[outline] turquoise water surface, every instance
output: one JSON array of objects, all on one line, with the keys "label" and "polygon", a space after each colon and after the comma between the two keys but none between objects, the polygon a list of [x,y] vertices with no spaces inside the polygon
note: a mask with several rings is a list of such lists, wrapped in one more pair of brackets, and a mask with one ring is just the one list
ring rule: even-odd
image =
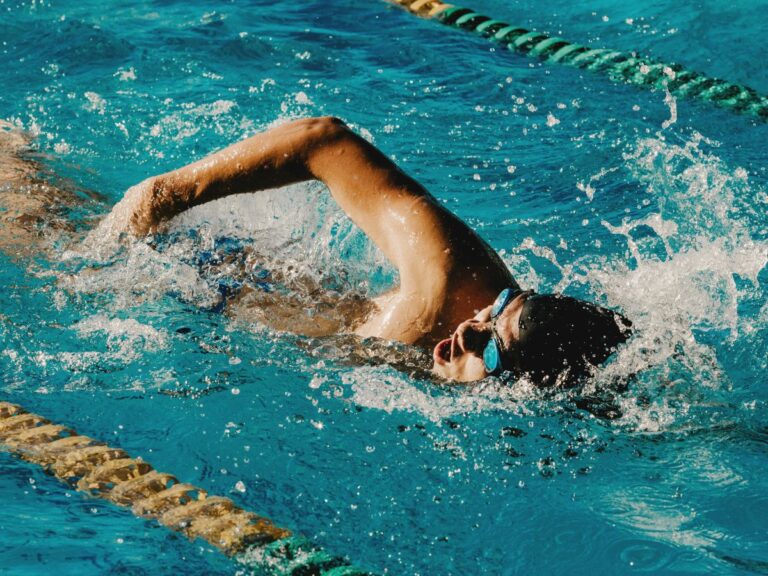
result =
[{"label": "turquoise water surface", "polygon": [[[363,361],[348,341],[302,341],[253,321],[220,313],[222,294],[242,284],[290,292],[294,285],[264,287],[270,269],[332,289],[378,294],[396,282],[395,273],[315,184],[236,198],[186,214],[153,247],[140,242],[114,253],[97,242],[79,245],[79,234],[53,240],[53,256],[0,257],[0,397],[143,457],[154,466],[264,515],[376,573],[404,575],[623,574],[768,574],[768,422],[765,374],[768,362],[768,177],[765,159],[768,125],[702,104],[615,84],[581,70],[543,64],[376,1],[36,1],[0,0],[0,116],[35,135],[33,151],[58,185],[88,199],[67,216],[84,232],[134,183],[196,159],[282,120],[324,114],[340,116],[394,159],[490,242],[526,287],[591,298],[632,317],[638,333],[583,390],[545,394],[525,384],[487,381],[465,389],[440,386],[385,363]],[[17,458],[0,453],[0,574],[251,574],[252,568],[102,501],[88,498]],[[469,5],[491,16],[584,43],[640,52],[768,92],[764,43],[767,2],[709,0],[693,3],[606,0],[590,3],[475,0]],[[297,303],[309,306],[311,298],[295,287]]]}]

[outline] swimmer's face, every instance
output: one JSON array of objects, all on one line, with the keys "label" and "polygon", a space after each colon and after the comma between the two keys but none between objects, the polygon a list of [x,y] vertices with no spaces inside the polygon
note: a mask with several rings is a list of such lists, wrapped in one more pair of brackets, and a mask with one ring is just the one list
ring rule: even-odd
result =
[{"label": "swimmer's face", "polygon": [[[483,356],[484,350],[492,336],[491,312],[492,304],[479,311],[474,317],[459,324],[451,338],[439,342],[435,347],[433,353],[434,364],[432,370],[439,377],[459,382],[468,382],[480,380],[487,376]],[[496,320],[495,326],[502,348],[503,365],[509,365],[509,359],[506,353],[512,348],[519,337],[519,320],[523,305],[529,293],[522,293],[510,302]]]}]

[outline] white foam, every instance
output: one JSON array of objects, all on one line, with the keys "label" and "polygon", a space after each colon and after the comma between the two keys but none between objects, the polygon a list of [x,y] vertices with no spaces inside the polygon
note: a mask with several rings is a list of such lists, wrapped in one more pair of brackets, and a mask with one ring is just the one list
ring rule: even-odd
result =
[{"label": "white foam", "polygon": [[116,258],[111,265],[92,268],[84,268],[75,274],[62,277],[59,282],[60,286],[68,291],[80,294],[109,294],[111,298],[110,308],[119,309],[132,307],[143,302],[156,300],[170,293],[175,293],[184,301],[193,303],[202,307],[212,307],[218,303],[220,296],[216,289],[201,277],[198,269],[181,261],[180,256],[188,254],[191,249],[189,242],[181,242],[162,253],[155,250],[149,245],[139,242],[132,243],[120,250],[120,258]]},{"label": "white foam", "polygon": [[[87,264],[78,273],[60,278],[60,286],[72,292],[84,294],[110,293],[115,308],[130,306],[171,293],[186,301],[202,307],[214,307],[221,299],[216,278],[208,278],[194,262],[198,252],[214,250],[217,238],[241,240],[259,254],[258,261],[265,266],[277,268],[288,284],[293,279],[311,279],[314,284],[337,290],[355,290],[359,292],[378,292],[389,286],[395,272],[383,255],[348,218],[331,198],[325,187],[318,183],[307,183],[250,194],[233,196],[188,210],[170,222],[166,231],[177,238],[157,251],[150,242],[133,240],[124,233],[145,183],[133,187],[100,224],[79,246],[64,253],[62,260]],[[379,272],[379,281],[372,280],[375,271]],[[236,275],[244,270],[230,270]]]},{"label": "white foam", "polygon": [[166,332],[132,319],[111,318],[101,313],[82,320],[74,325],[73,329],[83,338],[105,337],[104,344],[107,350],[106,352],[89,351],[63,352],[56,354],[55,359],[69,369],[75,371],[83,371],[106,362],[110,364],[127,365],[138,360],[146,353],[163,350],[168,347],[168,340]]},{"label": "white foam", "polygon": [[[632,391],[617,400],[624,415],[622,423],[642,432],[653,433],[686,426],[694,412],[719,401],[718,392],[728,390],[730,382],[718,359],[718,349],[706,343],[710,341],[736,346],[765,327],[768,316],[768,304],[757,313],[744,312],[743,302],[764,299],[758,278],[768,263],[768,243],[751,237],[755,222],[764,221],[766,191],[752,189],[746,169],[729,166],[715,154],[718,144],[695,132],[685,139],[666,132],[650,138],[639,138],[622,157],[622,165],[604,168],[588,180],[576,183],[590,198],[596,191],[590,184],[620,169],[628,180],[638,182],[646,189],[636,203],[643,208],[639,215],[621,218],[597,216],[605,228],[626,246],[626,254],[611,255],[596,253],[582,255],[573,260],[561,241],[561,251],[538,245],[534,239],[527,238],[509,254],[501,255],[525,287],[566,292],[573,287],[591,292],[600,303],[622,311],[634,322],[635,336],[623,347],[612,363],[598,372],[598,377],[586,388],[587,393],[637,374]],[[560,280],[546,280],[537,270],[538,262],[531,254],[546,261],[561,273]],[[639,407],[636,396],[643,390],[647,398],[645,405]]]},{"label": "white foam", "polygon": [[[41,350],[34,352],[30,350],[22,359],[16,351],[5,351],[6,355],[17,363],[17,368],[21,369],[24,362],[30,362],[46,371],[51,364],[61,366],[68,371],[74,373],[91,372],[94,368],[101,372],[106,368],[118,368],[127,366],[139,360],[147,353],[163,350],[168,347],[168,338],[165,332],[131,319],[110,318],[102,313],[81,320],[71,327],[83,339],[98,340],[103,339],[97,350],[88,350],[89,344],[84,342],[73,351],[62,351],[51,353]],[[67,389],[77,389],[91,385],[87,378],[73,378],[67,385]]]},{"label": "white foam", "polygon": [[521,382],[514,386],[507,386],[489,379],[472,387],[458,386],[455,394],[436,389],[432,384],[417,383],[402,373],[389,366],[366,366],[352,369],[341,374],[341,382],[352,390],[351,400],[357,405],[382,410],[388,413],[401,412],[414,412],[436,423],[453,416],[484,412],[491,410],[501,410],[514,414],[523,414],[528,413],[524,401],[535,398],[539,392],[526,383]]},{"label": "white foam", "polygon": [[220,99],[210,103],[199,104],[192,102],[178,104],[169,99],[164,103],[168,109],[174,106],[176,110],[164,116],[148,130],[150,136],[164,143],[170,143],[175,147],[180,142],[198,134],[203,129],[210,130],[215,134],[228,136],[234,140],[242,137],[243,132],[252,128],[252,124],[245,119],[236,115],[237,104],[233,101]]},{"label": "white foam", "polygon": [[641,409],[633,397],[625,397],[623,404],[625,418],[641,431],[656,432],[680,426],[699,402],[704,405],[712,400],[691,390],[727,390],[729,381],[718,360],[716,349],[704,343],[708,332],[716,332],[718,341],[736,342],[765,323],[765,317],[746,318],[739,304],[760,291],[758,276],[768,263],[768,243],[751,238],[750,232],[751,202],[763,192],[750,189],[743,169],[729,167],[711,152],[705,152],[702,147],[717,145],[697,134],[680,144],[673,144],[661,137],[642,139],[625,158],[630,173],[646,186],[651,214],[635,218],[626,218],[615,224],[603,222],[607,229],[624,240],[627,247],[627,261],[597,259],[587,266],[585,281],[595,294],[601,294],[606,303],[622,308],[635,324],[636,334],[603,376],[639,373],[650,398],[650,404]]},{"label": "white foam", "polygon": [[97,93],[90,91],[84,93],[84,96],[89,103],[83,106],[86,111],[94,112],[100,115],[104,115],[106,109],[107,103],[103,97]]}]

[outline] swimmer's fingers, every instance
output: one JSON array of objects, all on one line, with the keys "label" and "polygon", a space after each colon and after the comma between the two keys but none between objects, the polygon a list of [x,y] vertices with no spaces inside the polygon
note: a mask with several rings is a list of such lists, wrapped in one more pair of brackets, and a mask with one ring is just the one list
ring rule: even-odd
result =
[{"label": "swimmer's fingers", "polygon": [[157,224],[153,215],[152,203],[154,179],[150,178],[128,189],[122,200],[115,206],[110,214],[113,218],[112,223],[113,228],[112,232],[119,234],[131,234],[137,237],[145,236],[157,231]]},{"label": "swimmer's fingers", "polygon": [[156,232],[158,227],[151,217],[151,209],[150,204],[152,179],[148,179],[128,189],[122,199],[115,205],[107,216],[89,233],[84,242],[84,248],[91,250],[96,250],[134,241],[138,238]]}]

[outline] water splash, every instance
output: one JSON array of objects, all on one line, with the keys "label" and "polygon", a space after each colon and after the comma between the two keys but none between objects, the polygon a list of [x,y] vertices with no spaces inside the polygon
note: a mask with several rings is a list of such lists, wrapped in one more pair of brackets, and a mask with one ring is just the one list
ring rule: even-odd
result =
[{"label": "water splash", "polygon": [[[268,191],[230,197],[188,210],[171,221],[163,233],[141,241],[131,240],[122,232],[133,209],[133,196],[142,189],[142,184],[130,189],[121,202],[81,244],[64,252],[61,257],[76,271],[62,278],[60,285],[73,293],[88,294],[111,293],[116,307],[123,307],[171,294],[203,308],[215,307],[221,300],[221,282],[227,277],[243,280],[244,275],[272,270],[293,289],[307,291],[309,286],[340,292],[350,291],[371,295],[387,289],[394,280],[394,270],[383,255],[344,214],[320,183],[305,183]],[[232,256],[233,248],[241,254],[236,258]],[[132,278],[134,282],[127,284],[124,278]]]},{"label": "water splash", "polygon": [[646,394],[645,407],[639,407],[635,398],[625,398],[623,409],[638,430],[657,431],[680,425],[691,417],[690,408],[720,401],[714,391],[727,391],[732,384],[720,363],[721,342],[736,342],[765,321],[745,313],[744,303],[762,294],[759,275],[768,262],[768,243],[751,238],[749,219],[753,217],[761,192],[752,190],[742,168],[730,168],[707,148],[717,145],[697,133],[677,145],[662,136],[640,139],[623,158],[632,177],[646,188],[647,216],[626,217],[619,223],[602,222],[609,232],[623,239],[627,248],[626,260],[600,258],[587,266],[586,279],[594,294],[603,294],[609,304],[621,307],[634,322],[637,335],[621,352],[616,362],[604,372],[604,379],[622,373],[639,375],[640,386],[633,394]]},{"label": "water splash", "polygon": [[[766,265],[767,245],[751,238],[749,218],[754,217],[753,199],[766,197],[762,190],[752,191],[744,169],[729,167],[710,151],[717,145],[696,132],[677,143],[673,133],[637,140],[623,156],[624,166],[601,169],[589,182],[623,170],[645,189],[642,214],[616,222],[604,217],[605,232],[622,240],[627,250],[622,256],[586,255],[574,260],[527,237],[508,259],[510,266],[535,288],[545,282],[530,263],[524,265],[521,254],[531,254],[561,272],[552,289],[565,292],[575,285],[585,286],[607,305],[622,309],[635,323],[636,336],[584,391],[588,394],[635,376],[636,387],[616,402],[623,422],[637,430],[656,432],[679,426],[691,418],[691,407],[719,401],[716,392],[727,390],[730,385],[711,338],[735,340],[765,324],[765,311],[752,317],[739,312],[744,299],[760,293],[759,275]],[[394,284],[394,273],[385,259],[339,209],[320,184],[303,184],[255,194],[232,197],[187,211],[171,222],[166,239],[156,238],[153,245],[137,242],[120,246],[117,256],[109,252],[99,234],[89,251],[102,259],[97,267],[85,266],[61,282],[67,289],[79,294],[112,293],[117,307],[170,294],[201,307],[213,308],[223,300],[220,284],[224,278],[243,277],[236,267],[259,265],[280,271],[290,290],[303,291],[307,286],[372,295]],[[479,395],[426,394],[410,377],[384,367],[361,367],[342,377],[358,404],[387,411],[415,410],[433,421],[467,411],[507,409],[528,398],[501,386]],[[259,255],[228,259],[224,239],[233,240],[238,250]],[[228,265],[200,267],[201,254],[209,254]],[[126,287],[125,277],[134,278],[134,285]]]}]

